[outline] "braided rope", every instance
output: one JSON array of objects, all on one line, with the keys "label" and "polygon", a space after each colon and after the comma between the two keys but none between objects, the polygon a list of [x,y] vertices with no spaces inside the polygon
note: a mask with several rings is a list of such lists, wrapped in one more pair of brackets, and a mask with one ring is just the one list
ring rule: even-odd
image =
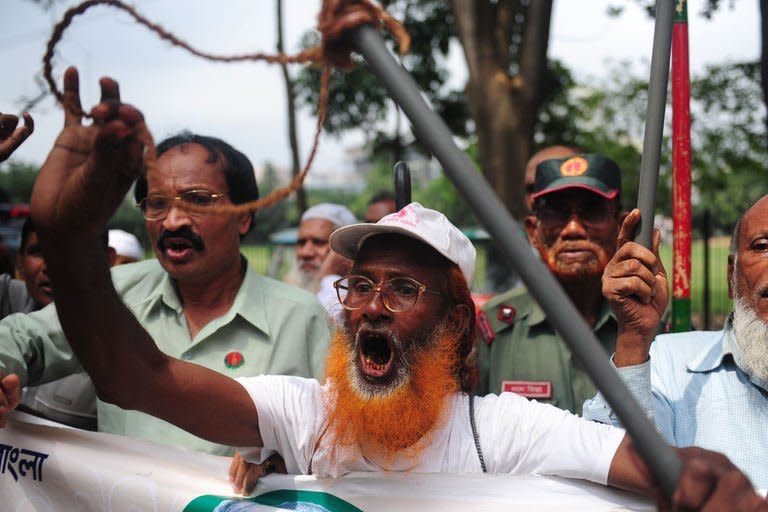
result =
[{"label": "braided rope", "polygon": [[[65,31],[77,16],[84,14],[90,8],[99,5],[109,6],[125,11],[138,23],[143,25],[163,39],[203,59],[220,62],[264,61],[268,63],[288,64],[299,63],[323,63],[318,104],[317,122],[312,146],[302,171],[285,187],[275,189],[265,198],[237,205],[218,205],[205,209],[210,212],[225,213],[237,213],[252,211],[271,206],[284,199],[302,185],[315,157],[327,110],[329,79],[333,67],[346,68],[353,66],[351,55],[352,48],[344,37],[345,32],[355,27],[366,24],[377,27],[382,26],[394,36],[398,43],[400,54],[407,53],[410,46],[410,38],[402,25],[379,6],[368,0],[323,0],[317,27],[322,36],[322,44],[304,50],[294,55],[280,53],[272,54],[261,52],[231,55],[218,55],[197,49],[139,13],[132,7],[119,0],[88,0],[67,10],[60,22],[55,25],[43,58],[43,75],[52,93],[63,107],[72,113],[87,118],[92,117],[72,102],[66,100],[54,81],[52,62],[56,46],[61,40]],[[138,127],[138,137],[147,147],[144,158],[146,170],[152,168],[155,162],[155,144],[150,132],[142,122]]]}]

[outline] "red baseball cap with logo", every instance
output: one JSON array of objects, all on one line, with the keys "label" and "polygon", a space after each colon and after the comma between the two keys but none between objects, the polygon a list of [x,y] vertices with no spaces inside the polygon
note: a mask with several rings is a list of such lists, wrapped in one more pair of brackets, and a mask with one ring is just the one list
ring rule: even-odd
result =
[{"label": "red baseball cap with logo", "polygon": [[547,194],[571,188],[580,188],[588,190],[608,199],[614,199],[621,191],[621,170],[616,162],[609,158],[598,154],[577,154],[566,158],[546,160],[537,165],[536,174],[532,198],[535,199]]}]

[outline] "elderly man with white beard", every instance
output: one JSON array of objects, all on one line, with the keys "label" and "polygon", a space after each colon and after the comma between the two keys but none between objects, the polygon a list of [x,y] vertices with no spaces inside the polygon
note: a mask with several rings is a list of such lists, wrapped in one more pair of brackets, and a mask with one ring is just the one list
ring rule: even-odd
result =
[{"label": "elderly man with white beard", "polygon": [[[323,266],[325,261],[332,257],[332,251],[328,243],[331,233],[338,228],[357,222],[353,213],[343,205],[331,203],[321,203],[306,210],[301,217],[297,234],[295,262],[292,268],[284,281],[316,294],[321,288],[321,281],[330,269]],[[328,288],[333,291],[329,283]]]},{"label": "elderly man with white beard", "polygon": [[[667,441],[676,446],[699,446],[724,453],[761,489],[768,488],[768,342],[768,196],[764,196],[745,212],[734,229],[728,263],[729,293],[734,302],[734,309],[720,332],[698,331],[660,335],[652,342],[660,315],[666,305],[667,280],[656,250],[650,251],[629,240],[639,216],[637,209],[626,219],[619,236],[620,248],[606,268],[603,279],[603,292],[610,301],[619,325],[614,362],[620,374]],[[584,403],[584,418],[620,426],[619,422],[600,394]]]}]

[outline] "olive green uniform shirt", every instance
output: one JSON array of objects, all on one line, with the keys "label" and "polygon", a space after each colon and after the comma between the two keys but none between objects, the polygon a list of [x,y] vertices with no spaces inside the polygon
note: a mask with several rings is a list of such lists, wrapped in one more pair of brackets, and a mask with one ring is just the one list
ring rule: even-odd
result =
[{"label": "olive green uniform shirt", "polygon": [[[191,340],[182,305],[171,278],[154,259],[133,264],[118,266],[113,271],[113,278],[118,294],[155,341],[159,349],[170,356],[202,365],[233,378],[257,376],[263,374],[279,374],[322,378],[330,334],[325,311],[312,294],[258,274],[248,265],[243,281],[232,306],[226,314],[210,322]],[[65,339],[54,306],[27,315],[12,315],[0,322],[0,372],[19,374],[23,385],[45,383],[82,370]],[[207,442],[164,421],[136,411],[127,411],[106,403],[98,402],[98,428],[102,431],[223,455],[231,453],[231,448]]]},{"label": "olive green uniform shirt", "polygon": [[[479,376],[477,394],[497,393],[511,391],[539,401],[552,404],[580,415],[584,400],[594,397],[596,388],[586,372],[571,354],[570,350],[548,321],[542,309],[522,286],[491,299],[484,305],[477,322],[484,322],[481,317],[484,312],[488,328],[484,334],[482,326],[477,340],[478,350]],[[608,304],[604,299],[596,322],[592,329],[608,356],[614,352],[617,333],[617,324]]]}]

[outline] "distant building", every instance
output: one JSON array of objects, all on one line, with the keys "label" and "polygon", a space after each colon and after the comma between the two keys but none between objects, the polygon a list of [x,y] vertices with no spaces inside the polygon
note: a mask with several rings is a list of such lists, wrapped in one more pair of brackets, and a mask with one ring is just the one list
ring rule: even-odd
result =
[{"label": "distant building", "polygon": [[[411,173],[411,180],[414,185],[422,187],[442,175],[442,168],[436,159],[426,157],[421,153],[410,147],[406,148],[403,160],[406,162]],[[370,158],[370,153],[364,144],[347,148],[346,153],[349,166],[349,172],[356,177],[350,179],[363,184],[363,188],[367,180],[366,176],[372,171],[374,164]],[[397,162],[391,162],[392,167]]]}]

